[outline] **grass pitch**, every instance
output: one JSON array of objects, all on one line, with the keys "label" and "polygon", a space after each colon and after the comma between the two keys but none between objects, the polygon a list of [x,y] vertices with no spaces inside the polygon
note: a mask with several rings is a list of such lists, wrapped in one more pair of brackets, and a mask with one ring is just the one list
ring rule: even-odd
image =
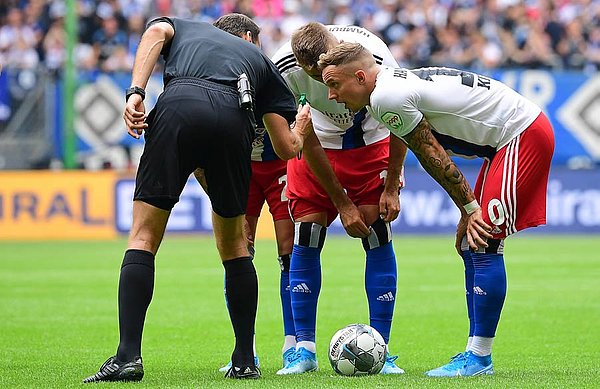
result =
[{"label": "grass pitch", "polygon": [[[467,333],[462,262],[454,252],[452,236],[425,238],[397,237],[394,243],[398,260],[398,295],[389,351],[399,355],[398,364],[407,371],[403,376],[342,377],[335,375],[328,363],[327,349],[330,338],[337,329],[354,322],[369,322],[363,284],[364,255],[359,241],[344,237],[329,236],[322,257],[323,284],[318,309],[317,340],[320,371],[300,376],[280,377],[274,374],[280,367],[282,332],[275,244],[270,241],[258,241],[255,264],[259,275],[260,297],[256,339],[264,378],[255,382],[226,381],[216,369],[228,361],[233,345],[233,335],[224,304],[223,291],[223,271],[211,237],[166,237],[157,259],[155,294],[147,316],[143,346],[146,376],[139,384],[90,384],[105,387],[209,388],[213,387],[306,388],[462,387],[535,388],[600,387],[600,240],[597,236],[581,237],[547,237],[524,235],[508,239],[505,253],[508,276],[508,294],[494,347],[495,376],[452,379],[430,379],[422,373],[446,362],[450,356],[464,349]],[[117,301],[118,274],[125,244],[124,240],[104,242],[0,242],[0,387],[60,388],[84,387],[80,380],[96,371],[102,362],[115,352],[118,340]]]}]

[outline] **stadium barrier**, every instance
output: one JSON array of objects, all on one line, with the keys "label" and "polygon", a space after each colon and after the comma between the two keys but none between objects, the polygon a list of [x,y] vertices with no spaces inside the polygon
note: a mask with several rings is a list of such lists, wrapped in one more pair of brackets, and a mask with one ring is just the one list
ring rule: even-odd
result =
[{"label": "stadium barrier", "polygon": [[[127,234],[131,224],[132,199],[135,182],[131,175],[121,175],[114,171],[84,172],[29,171],[25,172],[0,172],[0,240],[77,239],[110,239]],[[530,229],[538,233],[580,233],[600,234],[600,169],[586,170],[572,170],[557,166],[552,168],[548,192],[548,224],[542,228]],[[456,222],[459,216],[458,210],[440,186],[418,167],[408,167],[406,171],[407,186],[401,193],[401,214],[393,224],[393,231],[398,234],[454,234]],[[211,207],[206,194],[192,177],[186,185],[179,202],[173,210],[167,228],[168,233],[212,233]],[[274,234],[269,212],[265,208],[261,215],[257,237],[262,238],[272,238]],[[475,167],[469,166],[462,169],[472,184],[479,170]],[[331,227],[328,233],[345,234],[338,218]]]}]

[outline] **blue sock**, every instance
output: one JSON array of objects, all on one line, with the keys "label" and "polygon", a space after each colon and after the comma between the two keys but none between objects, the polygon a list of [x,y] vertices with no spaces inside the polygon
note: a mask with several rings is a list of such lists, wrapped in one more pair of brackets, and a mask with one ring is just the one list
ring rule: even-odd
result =
[{"label": "blue sock", "polygon": [[465,270],[465,285],[466,299],[467,309],[469,321],[469,337],[472,337],[474,332],[475,326],[473,308],[473,295],[474,272],[475,272],[474,268],[473,259],[470,250],[462,250],[461,254],[463,259]]},{"label": "blue sock", "polygon": [[280,280],[280,294],[284,328],[284,335],[296,336],[292,312],[290,292],[290,253],[279,257],[278,259],[281,267]]},{"label": "blue sock", "polygon": [[369,308],[370,321],[370,325],[378,331],[382,336],[387,344],[389,340],[396,296],[397,288],[397,273],[396,260],[391,239],[391,230],[390,225],[381,219],[377,219],[370,227],[371,233],[367,238],[363,238],[362,241],[366,254],[365,286]]},{"label": "blue sock", "polygon": [[389,340],[394,309],[397,287],[397,275],[396,260],[392,244],[393,243],[389,242],[383,246],[366,251],[365,287],[369,306],[370,325],[378,331],[382,336],[387,344]]},{"label": "blue sock", "polygon": [[494,337],[499,320],[506,294],[507,285],[503,254],[503,240],[488,240],[489,247],[483,252],[473,252],[472,254],[475,274],[473,290],[474,294],[473,299],[475,326],[473,336]]},{"label": "blue sock", "polygon": [[289,274],[290,280],[290,296],[297,342],[306,341],[315,342],[317,304],[321,286],[321,277],[320,254],[324,243],[326,228],[315,223],[297,222],[295,234]]}]

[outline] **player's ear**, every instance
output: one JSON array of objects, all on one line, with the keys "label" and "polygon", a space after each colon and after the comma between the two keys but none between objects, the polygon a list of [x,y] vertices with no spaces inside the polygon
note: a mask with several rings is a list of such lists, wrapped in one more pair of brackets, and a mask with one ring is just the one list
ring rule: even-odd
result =
[{"label": "player's ear", "polygon": [[249,31],[245,31],[247,32],[243,35],[243,39],[251,43],[253,43],[252,37],[252,33]]},{"label": "player's ear", "polygon": [[358,83],[361,85],[365,83],[366,81],[366,74],[364,70],[360,69],[354,73]]}]

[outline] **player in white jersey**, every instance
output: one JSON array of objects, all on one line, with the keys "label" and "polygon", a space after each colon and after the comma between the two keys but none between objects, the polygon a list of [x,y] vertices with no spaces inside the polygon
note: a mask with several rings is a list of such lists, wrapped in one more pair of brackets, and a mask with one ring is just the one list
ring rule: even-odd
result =
[{"label": "player in white jersey", "polygon": [[[398,192],[406,149],[403,143],[395,137],[390,141],[390,131],[364,110],[354,113],[345,107],[327,98],[327,88],[322,82],[317,66],[318,57],[342,41],[361,42],[373,51],[372,59],[380,64],[397,66],[387,46],[376,36],[363,28],[351,26],[325,26],[319,23],[309,23],[294,33],[291,39],[272,58],[295,96],[305,95],[311,106],[311,114],[316,135],[305,143],[302,156],[288,162],[288,195],[290,212],[296,226],[290,269],[290,282],[292,309],[297,342],[295,358],[282,369],[277,374],[297,374],[317,369],[315,337],[317,301],[321,285],[320,253],[324,244],[326,229],[339,214],[343,225],[350,236],[361,238],[366,255],[365,286],[369,308],[370,324],[379,331],[388,343],[396,295],[396,261],[391,240],[390,222],[396,218],[400,209]],[[388,354],[382,374],[400,374],[404,371],[394,364],[396,357]]]},{"label": "player in white jersey", "polygon": [[[445,68],[397,69],[381,66],[374,62],[369,51],[359,44],[343,43],[322,56],[319,63],[324,81],[329,86],[329,97],[355,111],[365,107],[395,135],[402,138],[417,157],[424,168],[448,193],[461,211],[461,218],[458,224],[455,245],[465,264],[465,282],[470,329],[465,352],[455,355],[448,364],[427,372],[427,376],[440,377],[494,374],[491,356],[492,344],[506,294],[506,275],[503,256],[504,238],[521,229],[546,224],[546,191],[550,164],[554,148],[554,137],[551,125],[539,107],[498,81],[466,71]],[[449,153],[467,157],[483,157],[484,162],[473,192],[462,174],[449,157]]]},{"label": "player in white jersey", "polygon": [[[355,136],[361,139],[351,143],[348,139],[348,129],[352,126],[355,115],[343,105],[328,99],[327,94],[327,86],[322,83],[319,72],[315,69],[306,71],[298,64],[292,48],[291,41],[287,41],[275,54],[272,59],[279,69],[290,88],[298,97],[305,93],[310,104],[313,126],[321,145],[326,149],[344,149],[355,148],[360,145],[369,145],[387,138],[390,134],[386,127],[382,125],[370,115],[366,115],[354,132],[359,132]],[[340,26],[334,25],[324,26],[317,23],[309,23],[295,34],[313,34],[312,30],[317,30],[324,34],[328,32],[338,41],[361,43],[373,53],[374,60],[379,64],[396,67],[398,65],[385,43],[375,35],[364,28],[353,26]]]}]

